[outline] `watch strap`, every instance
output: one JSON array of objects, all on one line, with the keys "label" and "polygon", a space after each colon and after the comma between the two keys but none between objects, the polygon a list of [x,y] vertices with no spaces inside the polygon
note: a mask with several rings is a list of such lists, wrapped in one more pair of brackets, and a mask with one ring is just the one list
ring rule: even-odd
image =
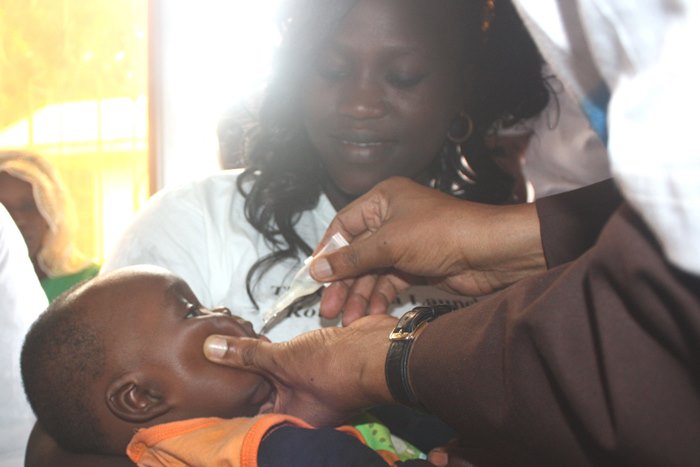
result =
[{"label": "watch strap", "polygon": [[392,341],[387,354],[385,370],[385,376],[390,392],[396,401],[404,405],[411,406],[417,406],[418,401],[408,379],[408,359],[413,340],[404,340],[400,341]]},{"label": "watch strap", "polygon": [[409,378],[408,365],[410,353],[417,331],[424,325],[445,313],[452,311],[453,307],[449,305],[438,305],[417,307],[405,313],[400,319],[390,337],[391,343],[387,354],[385,366],[385,377],[390,392],[396,401],[406,406],[418,407],[420,404],[411,386]]}]

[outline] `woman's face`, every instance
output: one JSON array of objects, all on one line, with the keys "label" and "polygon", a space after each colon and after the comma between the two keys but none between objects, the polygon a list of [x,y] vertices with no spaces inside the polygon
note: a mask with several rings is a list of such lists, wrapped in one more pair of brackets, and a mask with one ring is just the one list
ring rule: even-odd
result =
[{"label": "woman's face", "polygon": [[326,187],[332,202],[334,194],[345,202],[367,191],[379,182],[391,176],[399,175],[416,178],[438,154],[445,141],[449,125],[463,107],[465,82],[458,38],[457,23],[450,15],[447,2],[431,0],[359,0],[344,18],[336,32],[322,48],[313,69],[309,73],[304,92],[304,122],[310,141],[325,165],[334,186]]},{"label": "woman's face", "polygon": [[34,264],[41,249],[45,237],[49,230],[48,224],[39,211],[35,201],[31,184],[13,176],[6,172],[0,172],[0,202],[6,207],[24,238],[27,245],[29,255]]}]

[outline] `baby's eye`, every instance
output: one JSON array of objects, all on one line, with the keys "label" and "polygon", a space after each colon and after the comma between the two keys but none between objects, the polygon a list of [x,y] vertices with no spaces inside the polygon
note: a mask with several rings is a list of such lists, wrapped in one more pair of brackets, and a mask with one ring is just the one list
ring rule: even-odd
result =
[{"label": "baby's eye", "polygon": [[201,314],[200,312],[200,308],[196,305],[192,304],[188,304],[187,307],[187,313],[184,318],[189,319],[196,318]]}]

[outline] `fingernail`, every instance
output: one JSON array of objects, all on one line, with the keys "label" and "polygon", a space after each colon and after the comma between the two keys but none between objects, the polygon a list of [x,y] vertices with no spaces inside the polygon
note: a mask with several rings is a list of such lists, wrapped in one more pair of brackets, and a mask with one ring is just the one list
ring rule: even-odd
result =
[{"label": "fingernail", "polygon": [[311,269],[315,278],[320,281],[324,281],[332,275],[332,269],[327,259],[323,258],[319,258],[312,262]]},{"label": "fingernail", "polygon": [[218,336],[209,336],[206,340],[204,344],[204,353],[207,358],[211,360],[213,359],[216,360],[221,359],[225,355],[228,350],[228,344],[226,340]]}]

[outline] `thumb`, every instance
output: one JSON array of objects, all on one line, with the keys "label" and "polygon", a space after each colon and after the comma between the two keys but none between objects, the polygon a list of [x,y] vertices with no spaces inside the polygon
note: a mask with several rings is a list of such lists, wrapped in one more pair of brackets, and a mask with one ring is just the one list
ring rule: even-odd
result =
[{"label": "thumb", "polygon": [[375,269],[393,266],[388,249],[380,247],[380,242],[375,236],[369,236],[363,239],[359,239],[347,246],[315,259],[310,266],[310,271],[313,278],[320,282],[329,282],[361,275]]},{"label": "thumb", "polygon": [[274,360],[270,357],[272,352],[272,344],[263,340],[243,337],[235,337],[220,335],[211,335],[204,341],[203,350],[205,357],[212,362],[235,368],[253,371],[260,373],[274,373]]}]

